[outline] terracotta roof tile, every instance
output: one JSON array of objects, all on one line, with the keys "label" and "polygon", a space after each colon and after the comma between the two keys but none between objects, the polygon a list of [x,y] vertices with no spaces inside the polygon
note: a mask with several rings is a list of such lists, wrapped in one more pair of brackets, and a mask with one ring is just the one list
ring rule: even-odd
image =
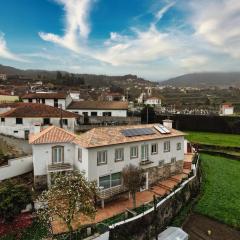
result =
[{"label": "terracotta roof tile", "polygon": [[61,128],[55,127],[57,126],[52,126],[48,128],[37,134],[31,135],[29,137],[29,143],[32,144],[39,144],[56,143],[66,143],[71,142],[76,138],[75,134],[72,133]]},{"label": "terracotta roof tile", "polygon": [[110,101],[74,101],[66,108],[69,109],[95,109],[112,110],[127,110],[128,108],[128,102],[114,101],[108,102]]},{"label": "terracotta roof tile", "polygon": [[0,108],[10,108],[10,110],[1,114],[0,113],[0,117],[28,117],[33,118],[44,117],[48,118],[49,117],[53,117],[60,118],[61,114],[63,118],[78,118],[81,116],[80,115],[70,112],[54,107],[47,105],[35,103],[14,103],[10,104],[0,104]]},{"label": "terracotta roof tile", "polygon": [[126,143],[145,141],[154,140],[164,138],[182,136],[186,135],[182,132],[172,129],[170,134],[162,134],[154,129],[155,134],[150,135],[146,135],[131,137],[126,137],[120,132],[125,129],[142,128],[153,128],[154,124],[147,124],[145,125],[120,126],[114,127],[107,127],[95,128],[87,132],[80,135],[76,135],[63,129],[59,128],[55,126],[51,126],[40,133],[36,135],[31,135],[30,138],[29,143],[32,144],[57,143],[68,142],[72,142],[81,146],[85,148],[91,148],[112,145]]},{"label": "terracotta roof tile", "polygon": [[[171,128],[171,134],[162,134],[153,128],[155,124],[147,124],[143,125],[139,125],[110,127],[103,127],[95,128],[87,132],[82,134],[73,141],[83,147],[88,148],[96,147],[126,143],[144,141],[153,140],[163,138],[175,137],[179,136],[183,136],[186,134],[184,133]],[[121,131],[123,130],[130,129],[136,129],[139,128],[151,128],[154,130],[154,134],[148,135],[129,137],[124,136]]]},{"label": "terracotta roof tile", "polygon": [[47,92],[49,93],[29,93],[22,96],[22,99],[39,99],[37,98],[44,99],[65,99],[66,97],[66,93],[51,93]]}]

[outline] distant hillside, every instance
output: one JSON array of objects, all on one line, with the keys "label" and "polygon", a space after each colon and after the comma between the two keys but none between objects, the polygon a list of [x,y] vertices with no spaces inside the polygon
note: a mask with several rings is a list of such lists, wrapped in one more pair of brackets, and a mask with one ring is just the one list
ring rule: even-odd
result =
[{"label": "distant hillside", "polygon": [[41,80],[45,82],[50,82],[55,84],[66,85],[75,85],[80,84],[89,85],[95,87],[104,87],[109,86],[125,87],[139,85],[155,85],[156,83],[151,82],[139,77],[135,75],[114,76],[101,75],[91,74],[74,74],[64,71],[57,71],[35,70],[21,70],[13,67],[5,66],[0,64],[0,73],[5,73],[8,75],[14,75],[21,76],[35,80]]},{"label": "distant hillside", "polygon": [[169,85],[177,87],[195,87],[204,88],[218,86],[216,87],[224,88],[232,86],[233,87],[240,87],[240,72],[231,72],[225,73],[217,72],[213,72],[211,73],[195,73],[183,75],[178,77],[169,79],[170,80],[163,81],[158,84],[163,85]]}]

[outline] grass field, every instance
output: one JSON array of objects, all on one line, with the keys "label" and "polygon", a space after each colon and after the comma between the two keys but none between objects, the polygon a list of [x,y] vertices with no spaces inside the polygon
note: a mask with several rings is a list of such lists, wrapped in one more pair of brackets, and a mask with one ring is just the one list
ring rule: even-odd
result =
[{"label": "grass field", "polygon": [[235,227],[240,228],[240,162],[226,158],[204,154],[201,154],[201,161],[204,175],[202,196],[193,210],[198,213],[214,218],[227,224]]},{"label": "grass field", "polygon": [[240,135],[228,134],[217,133],[203,132],[186,132],[188,133],[187,138],[190,141],[194,143],[206,144],[219,146],[232,147],[240,147]]}]

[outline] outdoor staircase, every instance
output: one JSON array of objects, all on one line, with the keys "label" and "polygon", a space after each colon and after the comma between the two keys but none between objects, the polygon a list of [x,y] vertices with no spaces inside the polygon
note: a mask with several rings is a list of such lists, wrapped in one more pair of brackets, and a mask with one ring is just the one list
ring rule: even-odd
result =
[{"label": "outdoor staircase", "polygon": [[183,168],[184,169],[186,169],[191,170],[192,164],[191,162],[184,161]]}]

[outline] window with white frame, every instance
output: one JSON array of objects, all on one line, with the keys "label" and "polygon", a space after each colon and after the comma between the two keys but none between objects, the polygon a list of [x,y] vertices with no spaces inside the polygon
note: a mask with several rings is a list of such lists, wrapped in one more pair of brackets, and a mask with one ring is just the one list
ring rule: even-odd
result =
[{"label": "window with white frame", "polygon": [[81,162],[82,162],[82,149],[80,148],[78,148],[78,161]]},{"label": "window with white frame", "polygon": [[53,164],[62,163],[64,162],[64,147],[62,146],[56,146],[52,147],[52,162]]},{"label": "window with white frame", "polygon": [[144,160],[148,160],[149,153],[148,150],[148,146],[149,145],[145,144],[141,146],[141,160],[146,161]]},{"label": "window with white frame", "polygon": [[170,141],[165,141],[164,144],[164,152],[170,152]]},{"label": "window with white frame", "polygon": [[177,145],[177,150],[181,150],[181,142],[178,142]]},{"label": "window with white frame", "polygon": [[115,161],[123,161],[124,159],[124,149],[122,148],[117,148],[119,149],[115,149]]},{"label": "window with white frame", "polygon": [[151,152],[152,156],[153,154],[157,154],[158,150],[158,145],[159,144],[155,143],[151,145]]},{"label": "window with white frame", "polygon": [[107,151],[105,150],[103,151],[98,151],[97,154],[97,164],[100,165],[107,164]]},{"label": "window with white frame", "polygon": [[172,157],[174,158],[171,158],[171,164],[174,164],[176,161],[176,157]]},{"label": "window with white frame", "polygon": [[138,156],[138,147],[136,146],[132,146],[130,149],[130,158],[137,158]]},{"label": "window with white frame", "polygon": [[107,189],[113,187],[122,185],[122,177],[121,172],[116,172],[118,173],[112,173],[114,174],[107,175],[100,177],[99,178],[99,187],[103,189]]}]

